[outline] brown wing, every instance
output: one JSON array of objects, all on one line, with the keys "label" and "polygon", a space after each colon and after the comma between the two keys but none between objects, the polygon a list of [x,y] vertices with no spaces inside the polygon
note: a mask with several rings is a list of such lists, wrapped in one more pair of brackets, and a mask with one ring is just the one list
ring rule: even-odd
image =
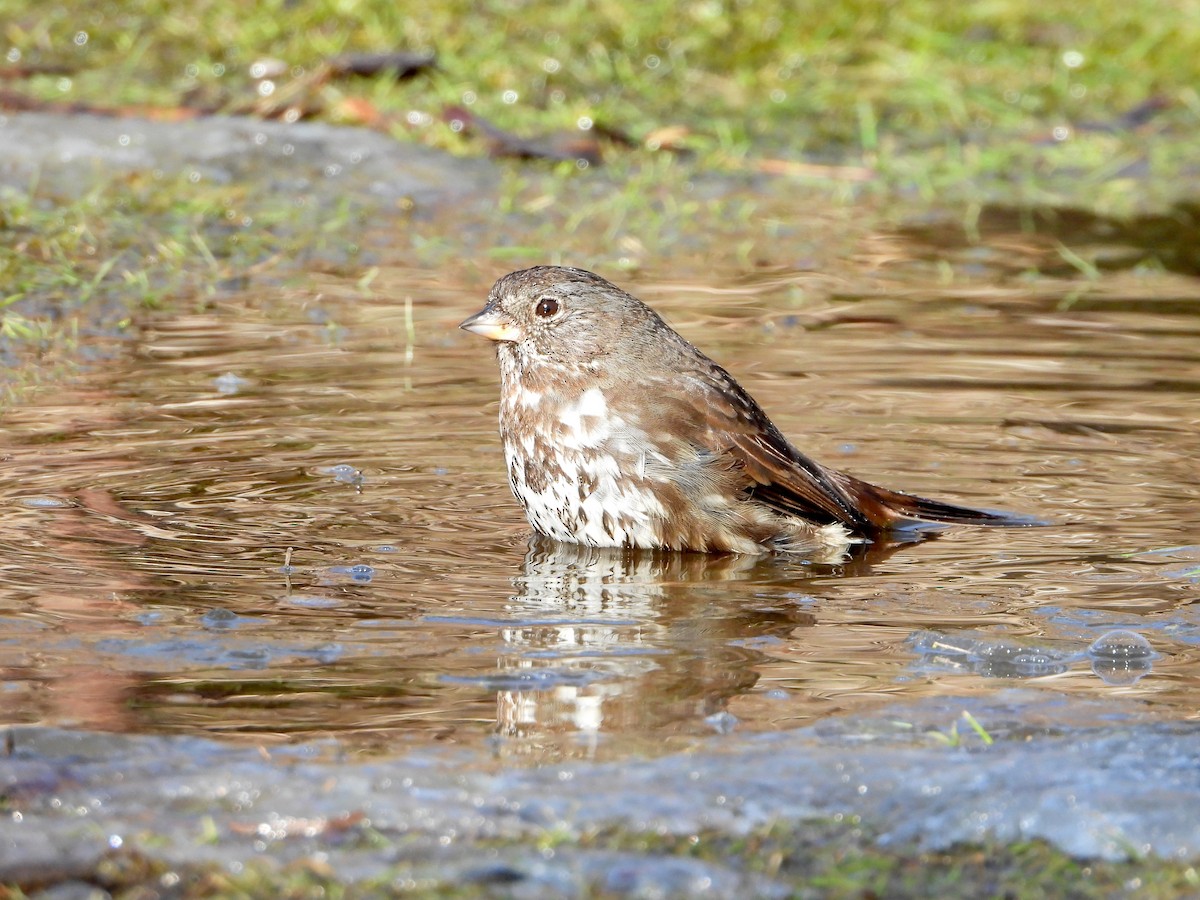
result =
[{"label": "brown wing", "polygon": [[851,490],[858,481],[835,470],[826,468],[794,449],[772,425],[769,431],[755,435],[737,435],[731,448],[745,460],[745,470],[755,481],[749,492],[750,497],[781,512],[820,523],[840,522],[857,532],[870,532],[882,527],[862,507],[863,498]]},{"label": "brown wing", "polygon": [[1022,526],[1045,524],[1038,520],[996,511],[978,510],[886,489],[817,463],[792,446],[751,397],[720,367],[713,365],[689,372],[688,387],[684,394],[692,422],[703,424],[705,450],[731,458],[732,464],[744,474],[746,497],[784,514],[821,524],[840,522],[854,532],[865,535],[881,533],[916,519],[969,525]]},{"label": "brown wing", "polygon": [[677,412],[685,420],[683,432],[699,436],[705,450],[725,458],[743,473],[747,497],[785,514],[821,524],[840,522],[859,532],[873,532],[883,526],[864,510],[856,488],[863,482],[816,463],[791,445],[751,397],[720,367],[710,364],[688,371],[685,389],[678,397],[684,407]]}]

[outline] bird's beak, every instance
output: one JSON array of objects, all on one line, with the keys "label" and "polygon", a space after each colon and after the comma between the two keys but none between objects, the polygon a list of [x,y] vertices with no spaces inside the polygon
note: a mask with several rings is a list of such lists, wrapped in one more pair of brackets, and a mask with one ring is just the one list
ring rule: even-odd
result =
[{"label": "bird's beak", "polygon": [[493,341],[502,342],[517,342],[521,340],[522,336],[520,329],[507,320],[493,307],[487,306],[481,311],[462,322],[459,327],[464,330],[480,335]]}]

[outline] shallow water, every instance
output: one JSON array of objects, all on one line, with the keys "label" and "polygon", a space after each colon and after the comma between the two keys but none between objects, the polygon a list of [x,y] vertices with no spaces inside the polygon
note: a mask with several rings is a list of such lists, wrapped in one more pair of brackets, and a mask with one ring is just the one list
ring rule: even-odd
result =
[{"label": "shallow water", "polygon": [[[481,305],[490,281],[400,268],[384,269],[369,296],[330,276],[284,291],[231,298],[188,316],[147,324],[127,362],[9,410],[0,439],[0,666],[6,674],[0,714],[5,721],[155,733],[195,733],[262,741],[333,735],[378,753],[444,745],[483,748],[507,759],[611,758],[688,748],[713,732],[785,730],[848,711],[865,712],[902,698],[988,695],[1017,682],[1083,699],[1139,699],[1146,719],[1193,717],[1200,680],[1200,410],[1200,293],[1187,278],[1119,276],[1078,303],[1021,284],[948,290],[917,266],[883,286],[876,280],[797,294],[807,274],[773,271],[758,277],[623,281],[741,380],[796,443],[819,460],[894,488],[1047,518],[1050,527],[1018,530],[951,529],[923,544],[872,550],[840,567],[735,557],[627,555],[532,542],[505,479],[495,425],[497,378],[490,348],[454,326]],[[1149,646],[1119,635],[1089,654],[1092,643],[1119,629],[1142,636]],[[1008,258],[1002,249],[973,260],[986,268]]]}]

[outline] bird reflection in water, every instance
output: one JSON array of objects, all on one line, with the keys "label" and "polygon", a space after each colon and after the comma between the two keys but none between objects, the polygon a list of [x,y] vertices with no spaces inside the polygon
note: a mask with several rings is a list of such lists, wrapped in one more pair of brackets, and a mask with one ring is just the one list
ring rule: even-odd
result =
[{"label": "bird reflection in water", "polygon": [[593,756],[606,735],[660,744],[721,730],[729,700],[753,689],[759,677],[756,666],[768,657],[756,647],[772,642],[797,640],[795,631],[816,624],[815,599],[808,591],[812,575],[861,575],[897,545],[869,547],[840,566],[806,566],[778,556],[725,555],[594,548],[532,537],[508,607],[514,623],[500,632],[507,648],[498,659],[499,671],[489,680],[497,695],[497,732],[502,753],[571,755],[568,744],[584,755]]}]

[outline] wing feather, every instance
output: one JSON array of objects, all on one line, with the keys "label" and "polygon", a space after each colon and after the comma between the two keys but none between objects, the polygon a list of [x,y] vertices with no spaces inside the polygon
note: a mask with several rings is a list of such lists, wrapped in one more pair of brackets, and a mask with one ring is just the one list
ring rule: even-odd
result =
[{"label": "wing feather", "polygon": [[725,370],[708,360],[706,366],[689,366],[685,390],[679,391],[678,380],[656,392],[656,418],[674,434],[693,435],[721,467],[740,471],[744,496],[786,515],[821,524],[840,522],[857,532],[871,532],[879,527],[862,509],[854,489],[861,481],[820,465],[792,446],[755,402]]}]

